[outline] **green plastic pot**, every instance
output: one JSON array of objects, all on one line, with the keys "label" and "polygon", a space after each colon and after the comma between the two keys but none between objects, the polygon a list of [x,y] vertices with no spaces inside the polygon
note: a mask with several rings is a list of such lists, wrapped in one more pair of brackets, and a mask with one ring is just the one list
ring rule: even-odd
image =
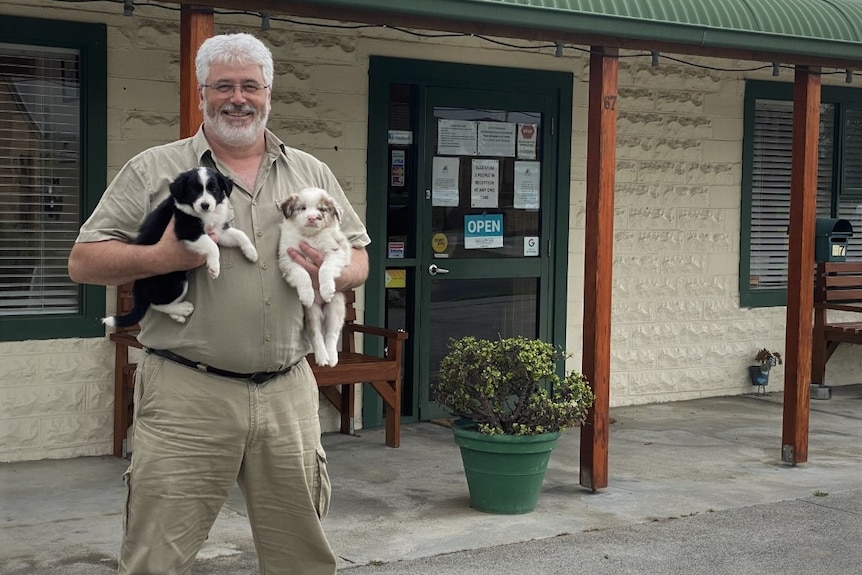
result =
[{"label": "green plastic pot", "polygon": [[471,429],[455,426],[453,430],[455,443],[459,446],[467,480],[471,507],[483,512],[499,514],[518,514],[529,513],[535,509],[551,453],[557,442],[561,432],[533,435],[516,436],[508,435],[485,435]]}]

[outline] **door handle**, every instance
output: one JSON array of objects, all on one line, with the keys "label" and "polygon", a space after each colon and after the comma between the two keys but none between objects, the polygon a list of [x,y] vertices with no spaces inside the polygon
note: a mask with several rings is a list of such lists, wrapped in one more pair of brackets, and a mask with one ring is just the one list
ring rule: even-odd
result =
[{"label": "door handle", "polygon": [[428,269],[429,275],[434,276],[439,274],[443,274],[450,273],[448,269],[438,267],[436,264],[431,264]]}]

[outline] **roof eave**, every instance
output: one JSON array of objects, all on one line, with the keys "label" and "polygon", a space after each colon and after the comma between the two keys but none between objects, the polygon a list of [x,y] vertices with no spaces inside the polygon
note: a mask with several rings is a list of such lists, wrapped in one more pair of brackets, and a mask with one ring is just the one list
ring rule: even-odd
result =
[{"label": "roof eave", "polygon": [[479,30],[483,33],[528,39],[558,37],[577,43],[594,44],[637,49],[651,49],[653,43],[663,51],[674,49],[681,53],[766,61],[779,60],[790,63],[839,67],[862,67],[862,43],[846,42],[806,37],[798,37],[670,22],[664,22],[554,9],[542,9],[521,5],[458,0],[412,0],[395,4],[388,0],[176,0],[181,4],[208,5],[249,10],[258,10],[335,20],[357,19],[368,23],[412,26],[427,25],[427,29],[451,31]]}]

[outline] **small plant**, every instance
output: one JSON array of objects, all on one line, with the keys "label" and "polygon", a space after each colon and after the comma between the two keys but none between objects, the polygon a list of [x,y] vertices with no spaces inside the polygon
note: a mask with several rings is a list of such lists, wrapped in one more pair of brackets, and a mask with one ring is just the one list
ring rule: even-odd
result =
[{"label": "small plant", "polygon": [[783,362],[781,354],[778,352],[771,351],[766,348],[761,348],[755,356],[755,361],[760,362],[761,371],[765,373],[769,371],[773,367],[777,365],[781,365]]},{"label": "small plant", "polygon": [[485,434],[532,435],[555,432],[570,427],[581,425],[594,401],[594,396],[584,376],[573,370],[561,378],[556,371],[557,363],[568,356],[551,343],[520,337],[489,340],[468,336],[457,340],[450,340],[450,350],[441,363],[436,401],[458,416],[470,420],[477,425],[478,431]]}]

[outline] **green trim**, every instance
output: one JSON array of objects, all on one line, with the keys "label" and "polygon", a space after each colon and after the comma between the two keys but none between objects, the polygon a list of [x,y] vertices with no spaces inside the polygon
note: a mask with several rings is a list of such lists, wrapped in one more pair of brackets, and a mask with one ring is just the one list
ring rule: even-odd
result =
[{"label": "green trim", "polygon": [[[555,233],[553,239],[555,249],[552,308],[555,316],[561,316],[561,320],[554,321],[551,327],[553,342],[566,349],[567,341],[568,293],[569,251],[571,183],[573,89],[571,76],[568,81],[568,90],[562,87],[557,90],[558,106],[555,138],[559,163],[557,170],[555,216]],[[562,310],[561,314],[555,310]]]},{"label": "green trim", "polygon": [[[744,102],[744,121],[740,232],[739,287],[740,307],[774,307],[786,305],[786,289],[750,290],[748,283],[750,273],[751,223],[752,195],[755,117],[755,104],[758,99],[793,101],[793,83],[751,80],[746,82]],[[844,142],[844,129],[842,120],[845,115],[846,106],[858,107],[862,105],[862,90],[844,87],[830,86],[822,86],[821,91],[821,102],[836,105],[834,137],[835,138],[833,154],[832,205],[833,216],[837,206],[837,202],[840,192],[843,188],[843,172],[839,171],[843,164]]]},{"label": "green trim", "polygon": [[[374,13],[385,13],[389,19],[397,21],[399,17],[444,19],[461,22],[496,25],[521,29],[631,39],[714,48],[765,52],[783,55],[857,61],[862,60],[862,5],[851,0],[794,0],[790,2],[766,2],[762,0],[723,0],[719,2],[695,3],[689,0],[573,0],[422,0],[394,3],[390,0],[317,0],[316,4],[334,11],[346,9]],[[287,12],[289,3],[283,0]]]},{"label": "green trim", "polygon": [[[107,31],[106,25],[5,16],[0,21],[0,36],[3,42],[78,49],[81,56],[81,203],[82,209],[80,224],[84,221],[97,203],[106,185],[107,163]],[[0,318],[0,341],[15,341],[81,337],[103,337],[105,332],[100,320],[105,315],[105,287],[84,285],[79,314],[20,316]]]}]

